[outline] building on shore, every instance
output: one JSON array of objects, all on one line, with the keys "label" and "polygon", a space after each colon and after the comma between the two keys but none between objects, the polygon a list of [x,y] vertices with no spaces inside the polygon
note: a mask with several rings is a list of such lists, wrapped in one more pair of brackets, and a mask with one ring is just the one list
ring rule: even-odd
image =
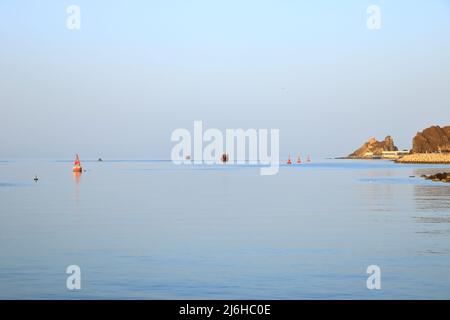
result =
[{"label": "building on shore", "polygon": [[409,154],[411,153],[407,150],[398,150],[394,151],[382,151],[381,154],[378,152],[374,152],[368,151],[363,154],[360,158],[363,159],[399,159],[404,156]]},{"label": "building on shore", "polygon": [[396,151],[382,151],[382,153],[381,157],[384,159],[398,159],[405,155],[409,154],[409,151],[407,150],[400,150]]}]

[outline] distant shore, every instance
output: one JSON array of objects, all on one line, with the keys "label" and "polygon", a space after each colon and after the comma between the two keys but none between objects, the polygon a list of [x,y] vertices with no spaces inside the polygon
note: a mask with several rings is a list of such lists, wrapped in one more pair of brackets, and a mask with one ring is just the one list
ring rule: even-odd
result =
[{"label": "distant shore", "polygon": [[402,157],[394,161],[397,163],[406,163],[429,164],[450,164],[450,153],[412,153],[414,154],[409,154]]}]

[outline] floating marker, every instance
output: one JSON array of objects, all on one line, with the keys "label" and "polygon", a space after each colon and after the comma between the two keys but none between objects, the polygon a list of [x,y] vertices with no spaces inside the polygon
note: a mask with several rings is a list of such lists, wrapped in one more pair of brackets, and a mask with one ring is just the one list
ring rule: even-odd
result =
[{"label": "floating marker", "polygon": [[76,154],[76,156],[73,168],[73,172],[77,172],[81,173],[83,170],[81,166],[81,165],[78,154]]},{"label": "floating marker", "polygon": [[288,165],[291,165],[292,163],[290,156],[290,154],[289,154],[287,162]]}]

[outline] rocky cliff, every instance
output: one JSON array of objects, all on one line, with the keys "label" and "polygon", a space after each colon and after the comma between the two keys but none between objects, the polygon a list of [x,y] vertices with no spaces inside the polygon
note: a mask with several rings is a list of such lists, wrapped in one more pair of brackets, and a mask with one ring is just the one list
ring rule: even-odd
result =
[{"label": "rocky cliff", "polygon": [[420,153],[445,152],[450,152],[450,126],[441,127],[437,126],[432,126],[420,132],[419,131],[413,139],[413,144],[412,153]]},{"label": "rocky cliff", "polygon": [[397,151],[398,149],[394,144],[394,142],[391,136],[387,136],[383,141],[378,141],[374,138],[371,138],[359,148],[352,153],[347,157],[352,158],[361,158],[372,157],[368,154],[372,154],[376,156],[381,156],[382,151]]}]

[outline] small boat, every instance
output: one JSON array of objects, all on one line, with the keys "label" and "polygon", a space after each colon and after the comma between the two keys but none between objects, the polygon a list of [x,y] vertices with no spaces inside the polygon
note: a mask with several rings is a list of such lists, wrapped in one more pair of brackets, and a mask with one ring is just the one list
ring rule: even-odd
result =
[{"label": "small boat", "polygon": [[229,161],[229,155],[227,153],[223,153],[225,154],[222,154],[221,159],[222,162],[225,163]]},{"label": "small boat", "polygon": [[299,156],[298,155],[296,163],[299,164],[301,164],[301,157]]},{"label": "small boat", "polygon": [[288,165],[291,165],[292,163],[290,156],[290,154],[289,154],[287,162]]},{"label": "small boat", "polygon": [[101,162],[103,161],[102,158],[98,158],[98,161]]},{"label": "small boat", "polygon": [[186,155],[185,160],[191,160],[191,156],[190,155]]},{"label": "small boat", "polygon": [[83,170],[81,166],[81,165],[78,154],[76,154],[76,156],[73,168],[73,172],[76,172],[81,173]]},{"label": "small boat", "polygon": [[311,162],[311,158],[309,154],[307,157],[307,162]]},{"label": "small boat", "polygon": [[34,180],[36,182],[40,179],[36,176],[38,175],[35,175]]}]

